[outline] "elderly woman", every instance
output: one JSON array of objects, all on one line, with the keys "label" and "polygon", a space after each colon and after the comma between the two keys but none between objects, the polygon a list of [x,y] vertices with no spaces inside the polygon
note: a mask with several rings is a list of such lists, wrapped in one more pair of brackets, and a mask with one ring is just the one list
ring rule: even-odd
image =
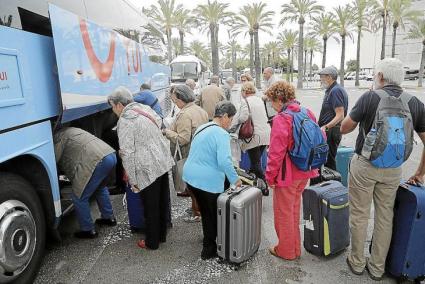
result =
[{"label": "elderly woman", "polygon": [[203,249],[201,255],[201,259],[208,259],[216,256],[217,218],[217,199],[220,193],[224,192],[225,178],[233,185],[240,186],[241,182],[233,166],[232,162],[230,146],[230,136],[227,130],[231,124],[232,118],[236,112],[235,107],[228,101],[218,103],[216,107],[213,121],[205,124],[199,127],[194,135],[189,155],[183,170],[183,178],[198,201],[202,216],[203,238]]},{"label": "elderly woman", "polygon": [[[294,141],[292,127],[292,116],[284,111],[289,110],[295,112],[299,112],[302,108],[295,99],[295,90],[291,85],[283,81],[280,81],[273,84],[266,92],[267,97],[271,100],[272,106],[278,113],[273,119],[266,174],[266,180],[270,188],[273,188],[273,201],[275,229],[278,237],[278,244],[269,249],[270,253],[287,260],[293,260],[300,257],[301,252],[299,222],[300,218],[300,205],[302,193],[310,178],[317,176],[317,170],[306,171],[306,172],[299,170],[292,162],[288,155],[288,151],[293,147]],[[311,119],[316,121],[312,112],[308,109],[308,114]]]},{"label": "elderly woman", "polygon": [[254,128],[253,136],[249,139],[241,139],[240,142],[242,151],[247,151],[250,159],[251,165],[250,172],[254,173],[259,178],[264,179],[264,174],[261,162],[262,155],[270,141],[270,127],[265,109],[264,104],[261,98],[256,96],[256,88],[252,82],[247,82],[242,85],[241,90],[242,101],[239,109],[232,122],[231,132],[237,132],[242,124],[251,116]]},{"label": "elderly woman", "polygon": [[[197,128],[208,121],[208,115],[205,110],[195,104],[193,92],[187,85],[176,85],[173,89],[173,93],[171,94],[171,98],[174,103],[180,110],[174,123],[170,129],[166,129],[163,131],[165,135],[172,143],[172,152],[174,153],[177,142],[181,148],[182,159],[188,158],[189,150],[191,141],[194,133]],[[200,217],[200,214],[196,200],[193,195],[187,189],[183,192],[176,195],[181,196],[191,196],[192,200],[192,209],[193,217],[189,221],[199,221]]]},{"label": "elderly woman", "polygon": [[134,192],[141,192],[144,207],[146,239],[138,241],[138,245],[142,248],[158,249],[159,243],[166,241],[169,194],[168,174],[174,163],[170,152],[169,141],[164,138],[160,129],[160,124],[152,117],[155,112],[150,109],[143,109],[142,105],[133,101],[133,97],[129,90],[123,87],[119,87],[108,97],[108,101],[111,106],[113,111],[119,118],[117,127],[120,149],[120,154],[122,158],[124,167],[127,173],[130,184]]}]

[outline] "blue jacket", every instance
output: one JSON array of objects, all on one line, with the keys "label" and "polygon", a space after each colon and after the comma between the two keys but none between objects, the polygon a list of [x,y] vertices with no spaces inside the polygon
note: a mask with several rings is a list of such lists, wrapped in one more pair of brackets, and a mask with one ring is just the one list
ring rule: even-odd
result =
[{"label": "blue jacket", "polygon": [[162,119],[163,117],[162,110],[157,98],[156,98],[152,92],[148,90],[145,90],[140,92],[135,96],[134,97],[134,101],[142,104],[150,106]]},{"label": "blue jacket", "polygon": [[[191,144],[189,155],[185,163],[183,170],[183,180],[187,183],[196,188],[212,193],[220,193],[224,191],[224,187],[225,175],[231,184],[235,184],[239,178],[234,168],[232,161],[230,143],[230,136],[228,132],[213,122],[209,122],[198,127]],[[201,130],[207,126],[206,130]],[[200,130],[201,132],[197,135]]]}]

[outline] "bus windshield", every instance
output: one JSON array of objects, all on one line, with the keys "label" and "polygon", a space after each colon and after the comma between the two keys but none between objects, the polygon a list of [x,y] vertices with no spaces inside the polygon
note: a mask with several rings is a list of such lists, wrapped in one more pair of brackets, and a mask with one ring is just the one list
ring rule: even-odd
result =
[{"label": "bus windshield", "polygon": [[197,71],[197,63],[193,62],[184,62],[186,63],[181,62],[171,63],[171,78],[172,82],[180,81],[184,81],[188,79],[194,79],[196,82],[198,78]]}]

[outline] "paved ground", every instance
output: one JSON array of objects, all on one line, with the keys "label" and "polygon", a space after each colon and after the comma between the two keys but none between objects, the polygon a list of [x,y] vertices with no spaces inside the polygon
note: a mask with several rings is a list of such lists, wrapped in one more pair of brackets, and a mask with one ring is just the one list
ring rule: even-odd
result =
[{"label": "paved ground", "polygon": [[[313,256],[303,250],[301,260],[289,262],[273,257],[267,252],[267,248],[277,242],[274,230],[271,197],[265,197],[263,201],[262,240],[258,253],[237,271],[228,265],[219,263],[215,260],[201,261],[200,256],[202,238],[201,225],[197,223],[185,223],[182,219],[186,216],[185,210],[189,205],[189,199],[173,197],[173,218],[174,228],[169,231],[167,242],[156,251],[141,250],[135,245],[140,236],[130,232],[125,210],[122,205],[122,196],[113,196],[112,199],[117,219],[119,223],[116,227],[99,229],[100,237],[94,240],[79,240],[72,237],[72,232],[77,229],[75,216],[71,215],[64,219],[60,229],[64,239],[61,245],[49,244],[44,261],[35,283],[299,283],[374,283],[367,275],[355,276],[350,273],[345,263],[346,252],[332,258],[324,259]],[[305,90],[297,93],[300,101],[318,114],[323,91],[319,90]],[[411,160],[404,165],[404,177],[408,176],[415,170],[423,147],[416,145]],[[348,87],[351,107],[364,91]],[[354,146],[356,132],[343,138],[342,145]],[[424,100],[425,96],[423,89],[411,88],[410,92]],[[380,283],[396,283],[393,279],[386,278]],[[99,214],[93,206],[93,214],[96,218]]]}]

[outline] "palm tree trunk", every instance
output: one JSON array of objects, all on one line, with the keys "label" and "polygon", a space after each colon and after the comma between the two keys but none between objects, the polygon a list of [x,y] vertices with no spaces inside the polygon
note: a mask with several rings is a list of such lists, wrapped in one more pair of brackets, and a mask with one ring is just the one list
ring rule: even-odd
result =
[{"label": "palm tree trunk", "polygon": [[216,38],[215,32],[216,34],[216,28],[214,24],[212,22],[210,25],[210,29],[211,47],[212,63],[213,71],[213,75],[219,75],[219,61],[218,50]]},{"label": "palm tree trunk", "polygon": [[292,51],[290,68],[291,68],[290,73],[291,78],[291,82],[293,82],[294,65],[294,49],[292,46],[291,51]]},{"label": "palm tree trunk", "polygon": [[254,31],[255,49],[255,60],[254,58],[255,72],[256,84],[257,88],[261,88],[261,82],[260,77],[261,73],[260,54],[259,40],[258,29]]},{"label": "palm tree trunk", "polygon": [[425,61],[425,39],[422,43],[423,45],[421,61],[419,73],[418,87],[422,87],[423,77]]},{"label": "palm tree trunk", "polygon": [[304,63],[303,68],[304,66],[303,71],[303,78],[305,78],[307,69],[307,55],[308,51],[306,50],[304,50]]},{"label": "palm tree trunk", "polygon": [[361,46],[360,45],[361,39],[361,35],[362,27],[360,26],[358,26],[358,31],[357,46],[356,63],[356,71],[355,82],[355,86],[359,87],[358,86],[360,85],[359,82],[360,63],[360,50]]},{"label": "palm tree trunk", "polygon": [[323,40],[323,51],[322,64],[322,68],[325,68],[326,66],[326,61],[327,45],[327,38],[324,37]]},{"label": "palm tree trunk", "polygon": [[342,46],[341,56],[340,71],[340,85],[343,86],[344,86],[344,75],[345,55],[345,35],[343,36],[341,36]]},{"label": "palm tree trunk", "polygon": [[396,42],[397,30],[397,26],[395,25],[393,25],[393,31],[392,46],[392,55],[391,55],[393,59],[395,56],[395,48]]},{"label": "palm tree trunk", "polygon": [[298,51],[298,72],[297,87],[298,89],[302,89],[303,87],[303,24],[300,20],[299,28],[300,32],[299,32]]},{"label": "palm tree trunk", "polygon": [[167,30],[166,33],[168,49],[167,52],[169,64],[172,60],[172,49],[171,34],[171,30]]},{"label": "palm tree trunk", "polygon": [[292,71],[291,68],[291,49],[287,49],[288,57],[287,61],[286,74],[287,72],[286,77],[286,79],[289,83],[290,79],[290,71]]},{"label": "palm tree trunk", "polygon": [[267,55],[267,65],[270,66],[270,62],[271,56],[269,52]]},{"label": "palm tree trunk", "polygon": [[312,66],[313,54],[313,50],[310,50],[310,55],[309,70],[309,78],[310,80],[310,76],[312,73]]},{"label": "palm tree trunk", "polygon": [[232,50],[232,74],[233,78],[237,81],[237,77],[236,62],[236,51],[234,50]]},{"label": "palm tree trunk", "polygon": [[253,75],[254,71],[254,33],[252,32],[250,32],[250,72],[251,76]]},{"label": "palm tree trunk", "polygon": [[385,47],[386,35],[387,17],[387,11],[384,11],[383,18],[383,29],[382,36],[381,53],[381,60],[385,58]]},{"label": "palm tree trunk", "polygon": [[179,31],[180,41],[180,54],[181,56],[184,52],[184,33],[183,31]]}]

